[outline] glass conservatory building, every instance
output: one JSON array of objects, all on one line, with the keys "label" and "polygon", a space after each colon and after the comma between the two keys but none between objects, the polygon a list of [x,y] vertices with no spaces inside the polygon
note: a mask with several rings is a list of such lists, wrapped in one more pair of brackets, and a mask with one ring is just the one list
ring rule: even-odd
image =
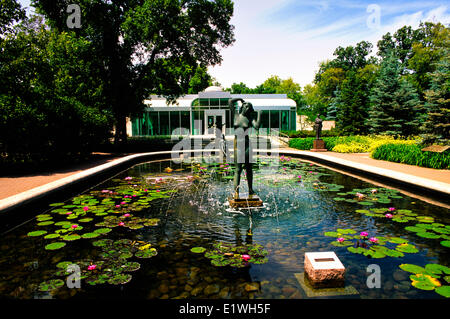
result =
[{"label": "glass conservatory building", "polygon": [[[177,128],[185,128],[184,133],[191,135],[214,135],[216,126],[227,135],[232,135],[234,131],[232,125],[231,113],[228,108],[228,99],[233,98],[241,98],[251,103],[256,111],[262,111],[260,135],[269,135],[271,129],[279,130],[296,130],[296,104],[294,100],[287,98],[287,94],[231,94],[218,87],[211,87],[195,95],[186,95],[178,99],[174,104],[168,105],[165,98],[154,96],[144,102],[147,106],[142,116],[133,118],[131,122],[131,136],[140,136],[171,135]],[[185,135],[179,133],[175,135]]]}]

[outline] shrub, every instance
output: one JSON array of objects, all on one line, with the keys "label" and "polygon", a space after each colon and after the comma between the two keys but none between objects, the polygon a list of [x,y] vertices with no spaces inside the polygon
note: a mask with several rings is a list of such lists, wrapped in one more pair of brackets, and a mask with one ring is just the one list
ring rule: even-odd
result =
[{"label": "shrub", "polygon": [[[315,137],[316,134],[314,130],[299,130],[297,131],[282,131],[280,132],[287,135],[291,138],[300,138]],[[342,133],[334,128],[330,130],[323,130],[322,133],[322,137],[336,137],[340,135]]]},{"label": "shrub", "polygon": [[367,152],[367,146],[366,148],[363,144],[355,143],[352,143],[348,144],[339,144],[333,147],[332,150],[333,152],[344,153],[360,153]]},{"label": "shrub", "polygon": [[[372,152],[376,148],[382,145],[390,143],[391,144],[407,144],[409,145],[418,143],[415,139],[407,140],[396,140],[391,136],[361,136],[357,135],[355,136],[349,136],[327,137],[322,138],[324,139],[326,149],[334,152],[345,153],[357,153]],[[306,138],[291,139],[289,145],[290,147],[302,150],[308,150],[312,149],[314,137]]]},{"label": "shrub", "polygon": [[421,151],[422,146],[409,144],[385,144],[378,147],[372,152],[371,157],[375,159],[383,160],[400,163],[438,169],[450,169],[450,151],[448,150],[442,153]]}]

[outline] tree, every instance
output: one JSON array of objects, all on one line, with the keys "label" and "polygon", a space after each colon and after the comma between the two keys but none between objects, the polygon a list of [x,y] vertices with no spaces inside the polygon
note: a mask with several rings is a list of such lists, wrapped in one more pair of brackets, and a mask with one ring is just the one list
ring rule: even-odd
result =
[{"label": "tree", "polygon": [[213,84],[213,78],[208,74],[207,69],[206,67],[198,66],[196,69],[194,76],[190,79],[189,88],[187,93],[190,94],[195,94],[202,91]]},{"label": "tree", "polygon": [[404,26],[396,31],[392,37],[390,33],[388,33],[381,38],[383,39],[378,42],[378,55],[382,57],[383,59],[387,57],[391,54],[398,58],[402,66],[402,74],[405,74],[409,59],[413,56],[412,47],[413,43],[419,41],[421,37],[421,35],[417,30],[413,30],[411,26]]},{"label": "tree", "polygon": [[89,60],[91,53],[91,43],[75,36],[73,32],[60,33],[50,29],[39,17],[34,17],[15,26],[13,32],[0,43],[1,54],[0,59],[0,140],[8,156],[34,156],[40,159],[60,157],[90,152],[92,147],[108,137],[112,125],[103,95],[103,83],[100,75],[94,71]]},{"label": "tree", "polygon": [[371,43],[366,41],[360,41],[355,47],[349,46],[345,48],[341,47],[338,47],[333,54],[336,58],[331,61],[329,67],[340,68],[346,71],[353,70],[365,67],[368,64],[375,62],[373,57],[367,57],[371,52],[373,47]]},{"label": "tree", "polygon": [[426,118],[422,127],[424,143],[429,144],[435,143],[445,145],[450,145],[450,57],[448,49],[442,60],[436,63],[436,70],[432,73],[431,88],[425,92],[425,100]]},{"label": "tree", "polygon": [[11,31],[11,25],[15,22],[19,22],[25,18],[25,12],[19,3],[15,0],[0,0],[0,34],[4,34]]},{"label": "tree", "polygon": [[242,82],[238,83],[233,83],[230,89],[225,89],[231,92],[231,94],[251,94],[253,90],[249,88],[248,88],[246,84]]},{"label": "tree", "polygon": [[450,44],[450,29],[439,23],[437,24],[427,22],[421,25],[418,31],[422,35],[419,37],[423,40],[413,43],[411,50],[413,55],[408,62],[408,66],[413,72],[410,77],[412,82],[416,88],[422,100],[424,99],[424,92],[430,88],[433,73],[436,69],[436,64],[444,55]]},{"label": "tree", "polygon": [[[119,0],[115,1],[81,0],[79,4],[82,12],[82,28],[74,30],[79,36],[95,44],[92,54],[103,62],[101,70],[104,76],[105,93],[115,118],[116,132],[115,143],[126,142],[126,117],[142,111],[144,99],[151,94],[163,95],[172,100],[188,91],[191,79],[195,74],[198,65],[205,66],[221,63],[219,48],[231,45],[234,41],[233,26],[229,24],[233,11],[233,4],[231,0]],[[33,0],[33,4],[51,21],[51,25],[61,31],[67,29],[66,22],[67,16],[66,9],[71,0]]]},{"label": "tree", "polygon": [[421,116],[418,95],[415,89],[406,79],[401,77],[402,65],[396,56],[393,54],[383,60],[381,64],[379,75],[369,96],[370,104],[369,117],[367,121],[368,126],[371,133],[392,135],[399,136],[408,136],[417,133]]},{"label": "tree", "polygon": [[308,116],[309,120],[314,121],[318,113],[319,114],[326,114],[327,108],[327,103],[323,100],[321,94],[320,96],[319,90],[317,85],[307,84],[303,89],[302,93],[304,97],[307,106],[303,114]]},{"label": "tree", "polygon": [[377,68],[375,65],[367,65],[363,68],[359,69],[356,71],[349,71],[336,97],[329,107],[328,112],[330,116],[335,116],[336,122],[336,127],[344,133],[349,134],[366,134],[368,131],[365,121],[367,120],[369,105],[369,96],[367,92],[369,92],[375,80]]}]

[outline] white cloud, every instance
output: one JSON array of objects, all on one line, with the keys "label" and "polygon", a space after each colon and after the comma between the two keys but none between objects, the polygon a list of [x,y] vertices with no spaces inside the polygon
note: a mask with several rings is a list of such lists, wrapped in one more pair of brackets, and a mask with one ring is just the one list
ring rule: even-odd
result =
[{"label": "white cloud", "polygon": [[[221,65],[209,68],[210,73],[225,87],[230,87],[233,82],[244,82],[250,87],[255,87],[260,84],[271,75],[278,75],[283,78],[291,77],[302,86],[312,82],[320,61],[333,58],[333,52],[339,46],[353,45],[364,40],[371,42],[374,46],[374,54],[377,50],[376,44],[387,31],[392,33],[405,25],[410,25],[414,28],[418,27],[420,23],[425,21],[440,22],[446,24],[450,24],[450,17],[446,5],[437,5],[433,3],[415,2],[401,5],[394,3],[381,4],[381,24],[379,30],[370,30],[365,23],[370,13],[366,13],[366,4],[344,1],[333,2],[345,7],[360,9],[361,14],[333,20],[328,26],[318,23],[307,30],[301,30],[298,26],[302,21],[296,24],[294,20],[284,21],[271,21],[264,20],[267,13],[289,4],[290,0],[285,0],[281,2],[268,0],[259,1],[253,0],[235,1],[235,15],[231,21],[236,27],[236,42],[232,47],[222,50],[223,61]],[[323,10],[328,9],[333,16],[332,8],[325,0],[318,3]]]}]

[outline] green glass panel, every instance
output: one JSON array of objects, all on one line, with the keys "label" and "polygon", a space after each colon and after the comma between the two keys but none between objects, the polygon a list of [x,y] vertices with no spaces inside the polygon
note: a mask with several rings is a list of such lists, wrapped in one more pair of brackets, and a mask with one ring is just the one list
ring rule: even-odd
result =
[{"label": "green glass panel", "polygon": [[169,112],[165,111],[161,111],[163,112],[159,112],[160,122],[160,135],[170,135],[170,127],[169,116]]}]

